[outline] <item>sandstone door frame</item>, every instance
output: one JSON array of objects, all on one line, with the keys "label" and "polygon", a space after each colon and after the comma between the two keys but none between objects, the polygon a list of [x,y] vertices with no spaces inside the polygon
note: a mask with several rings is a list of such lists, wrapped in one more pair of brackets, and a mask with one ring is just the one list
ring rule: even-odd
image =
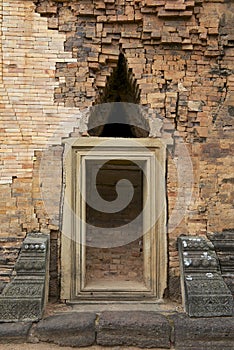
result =
[{"label": "sandstone door frame", "polygon": [[[89,137],[91,138],[68,139],[64,142],[65,146],[64,159],[64,187],[61,244],[61,299],[77,302],[80,299],[105,299],[112,298],[132,300],[132,299],[147,298],[162,299],[167,282],[167,245],[166,222],[166,198],[165,179],[166,151],[165,146],[159,139],[133,139]],[[85,282],[85,261],[86,247],[84,243],[85,231],[84,217],[86,204],[81,195],[81,190],[80,186],[84,186],[85,166],[79,167],[87,161],[107,160],[124,158],[133,161],[143,163],[146,182],[143,186],[143,199],[144,203],[143,218],[143,229],[145,233],[143,237],[144,271],[144,288],[127,290],[121,287],[117,290],[88,288]],[[82,220],[77,220],[77,215],[81,216]]]}]

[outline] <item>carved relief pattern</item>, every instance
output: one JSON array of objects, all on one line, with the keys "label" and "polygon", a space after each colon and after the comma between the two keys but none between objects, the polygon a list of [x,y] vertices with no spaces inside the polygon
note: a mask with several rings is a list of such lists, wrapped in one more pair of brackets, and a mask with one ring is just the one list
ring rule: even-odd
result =
[{"label": "carved relief pattern", "polygon": [[229,314],[230,310],[231,307],[232,309],[232,302],[230,298],[228,297],[213,296],[207,297],[201,296],[203,297],[195,297],[190,301],[189,308],[191,313],[196,313],[196,309],[198,308],[202,311],[200,311],[200,316],[206,317],[208,313],[209,314],[215,316],[222,316],[225,314]]},{"label": "carved relief pattern", "polygon": [[40,271],[45,270],[45,263],[42,259],[42,261],[33,261],[30,259],[25,259],[23,258],[19,260],[16,265],[15,268],[17,272],[23,272],[23,271],[27,273],[27,271],[33,270],[36,271]]},{"label": "carved relief pattern", "polygon": [[15,278],[5,287],[0,297],[0,321],[14,321],[37,320],[41,317],[44,306],[46,285],[47,281],[47,270],[49,255],[48,256],[49,239],[48,235],[37,233],[30,233],[26,238],[24,242],[15,268],[16,274]]},{"label": "carved relief pattern", "polygon": [[4,321],[19,320],[33,320],[39,317],[40,317],[41,311],[40,307],[41,305],[40,300],[35,301],[31,300],[11,300],[7,299],[5,303],[1,303],[1,309],[0,313],[1,319],[6,320]]},{"label": "carved relief pattern", "polygon": [[184,249],[184,250],[189,251],[194,251],[192,250],[199,251],[209,251],[214,250],[214,246],[213,245],[210,241],[206,241],[203,237],[199,237],[195,236],[196,237],[180,237],[182,241],[182,245]]},{"label": "carved relief pattern", "polygon": [[209,235],[209,237],[215,247],[220,263],[222,275],[223,276],[225,281],[232,292],[233,296],[234,294],[234,231],[229,230],[231,231],[227,231],[219,233],[214,233]]},{"label": "carved relief pattern", "polygon": [[18,285],[12,286],[5,291],[7,292],[4,292],[4,295],[9,296],[20,296],[24,295],[31,296],[39,296],[42,294],[43,290],[43,284],[37,284],[39,285],[31,284],[28,284],[24,285]]},{"label": "carved relief pattern", "polygon": [[180,259],[182,288],[185,310],[188,312],[189,316],[199,317],[220,316],[231,316],[233,307],[233,299],[230,291],[224,281],[222,277],[217,256],[216,255],[213,244],[201,237],[179,237],[178,243]]},{"label": "carved relief pattern", "polygon": [[215,271],[219,269],[219,266],[217,258],[213,255],[215,254],[195,254],[193,251],[193,254],[189,253],[184,254],[184,260],[185,270],[187,271],[191,270],[195,268],[195,270],[199,269],[203,270],[208,268],[209,270],[212,269]]},{"label": "carved relief pattern", "polygon": [[210,280],[203,280],[197,281],[199,280],[194,280],[190,282],[186,281],[187,289],[189,293],[198,294],[210,294],[211,289],[212,289],[212,293],[215,294],[222,292],[227,292],[227,288],[225,288],[222,280],[214,280],[216,281]]}]

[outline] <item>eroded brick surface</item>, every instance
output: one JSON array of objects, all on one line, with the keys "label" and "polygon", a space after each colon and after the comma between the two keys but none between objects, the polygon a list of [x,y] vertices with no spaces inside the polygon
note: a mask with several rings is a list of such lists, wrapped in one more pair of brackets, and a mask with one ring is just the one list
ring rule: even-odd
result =
[{"label": "eroded brick surface", "polygon": [[[182,209],[175,206],[178,192],[178,179],[175,160],[181,157],[178,145],[180,136],[189,151],[193,167],[194,184],[192,201],[181,222],[169,232],[169,274],[173,279],[179,276],[179,265],[176,247],[176,239],[179,234],[204,234],[208,231],[220,232],[233,227],[233,194],[232,190],[233,172],[232,166],[234,91],[233,57],[234,53],[233,3],[224,1],[192,1],[110,0],[64,1],[0,0],[1,41],[0,82],[1,101],[0,105],[1,121],[0,131],[1,145],[0,173],[1,177],[0,237],[5,240],[16,238],[22,240],[28,231],[37,230],[44,232],[58,232],[60,219],[59,213],[62,177],[62,158],[61,139],[70,135],[80,136],[88,130],[81,121],[81,112],[95,103],[106,102],[106,96],[114,96],[110,92],[111,81],[121,52],[125,57],[128,70],[127,74],[132,93],[131,101],[141,103],[153,116],[159,115],[162,122],[161,136],[174,140],[168,157],[167,186],[169,214],[176,210],[176,217]],[[7,262],[7,253],[3,251],[3,258],[6,269],[11,269],[14,260]],[[186,184],[182,184],[181,197],[186,196]],[[46,168],[49,176],[45,176],[42,168]],[[129,101],[125,93],[121,100]],[[49,201],[43,200],[47,192]],[[49,146],[49,152],[41,154]],[[0,278],[6,280],[4,274]]]}]

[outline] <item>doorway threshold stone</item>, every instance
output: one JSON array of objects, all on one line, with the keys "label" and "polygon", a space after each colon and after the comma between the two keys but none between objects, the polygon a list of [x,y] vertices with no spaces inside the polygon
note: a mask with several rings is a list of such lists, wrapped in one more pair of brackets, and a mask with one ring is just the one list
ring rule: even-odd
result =
[{"label": "doorway threshold stone", "polygon": [[69,303],[73,311],[80,312],[90,311],[98,313],[108,311],[116,311],[114,312],[121,311],[145,311],[164,312],[168,312],[170,313],[182,310],[182,305],[171,301],[159,300],[152,300],[148,300],[140,301],[122,301],[124,300],[118,301],[80,301],[77,303]]}]

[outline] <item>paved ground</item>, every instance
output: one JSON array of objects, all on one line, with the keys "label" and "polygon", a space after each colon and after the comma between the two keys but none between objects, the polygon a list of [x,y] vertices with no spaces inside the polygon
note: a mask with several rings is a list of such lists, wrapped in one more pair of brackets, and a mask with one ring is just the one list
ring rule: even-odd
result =
[{"label": "paved ground", "polygon": [[[24,343],[20,344],[0,344],[0,350],[76,350],[74,349],[88,350],[136,350],[140,348],[132,347],[119,346],[113,347],[105,347],[97,346],[77,348],[67,347],[61,347],[57,345],[51,344],[42,344],[44,343],[37,344],[33,344]],[[163,349],[154,348],[150,350],[161,350]],[[140,350],[144,350],[142,347]],[[172,348],[169,350],[173,350]]]}]

